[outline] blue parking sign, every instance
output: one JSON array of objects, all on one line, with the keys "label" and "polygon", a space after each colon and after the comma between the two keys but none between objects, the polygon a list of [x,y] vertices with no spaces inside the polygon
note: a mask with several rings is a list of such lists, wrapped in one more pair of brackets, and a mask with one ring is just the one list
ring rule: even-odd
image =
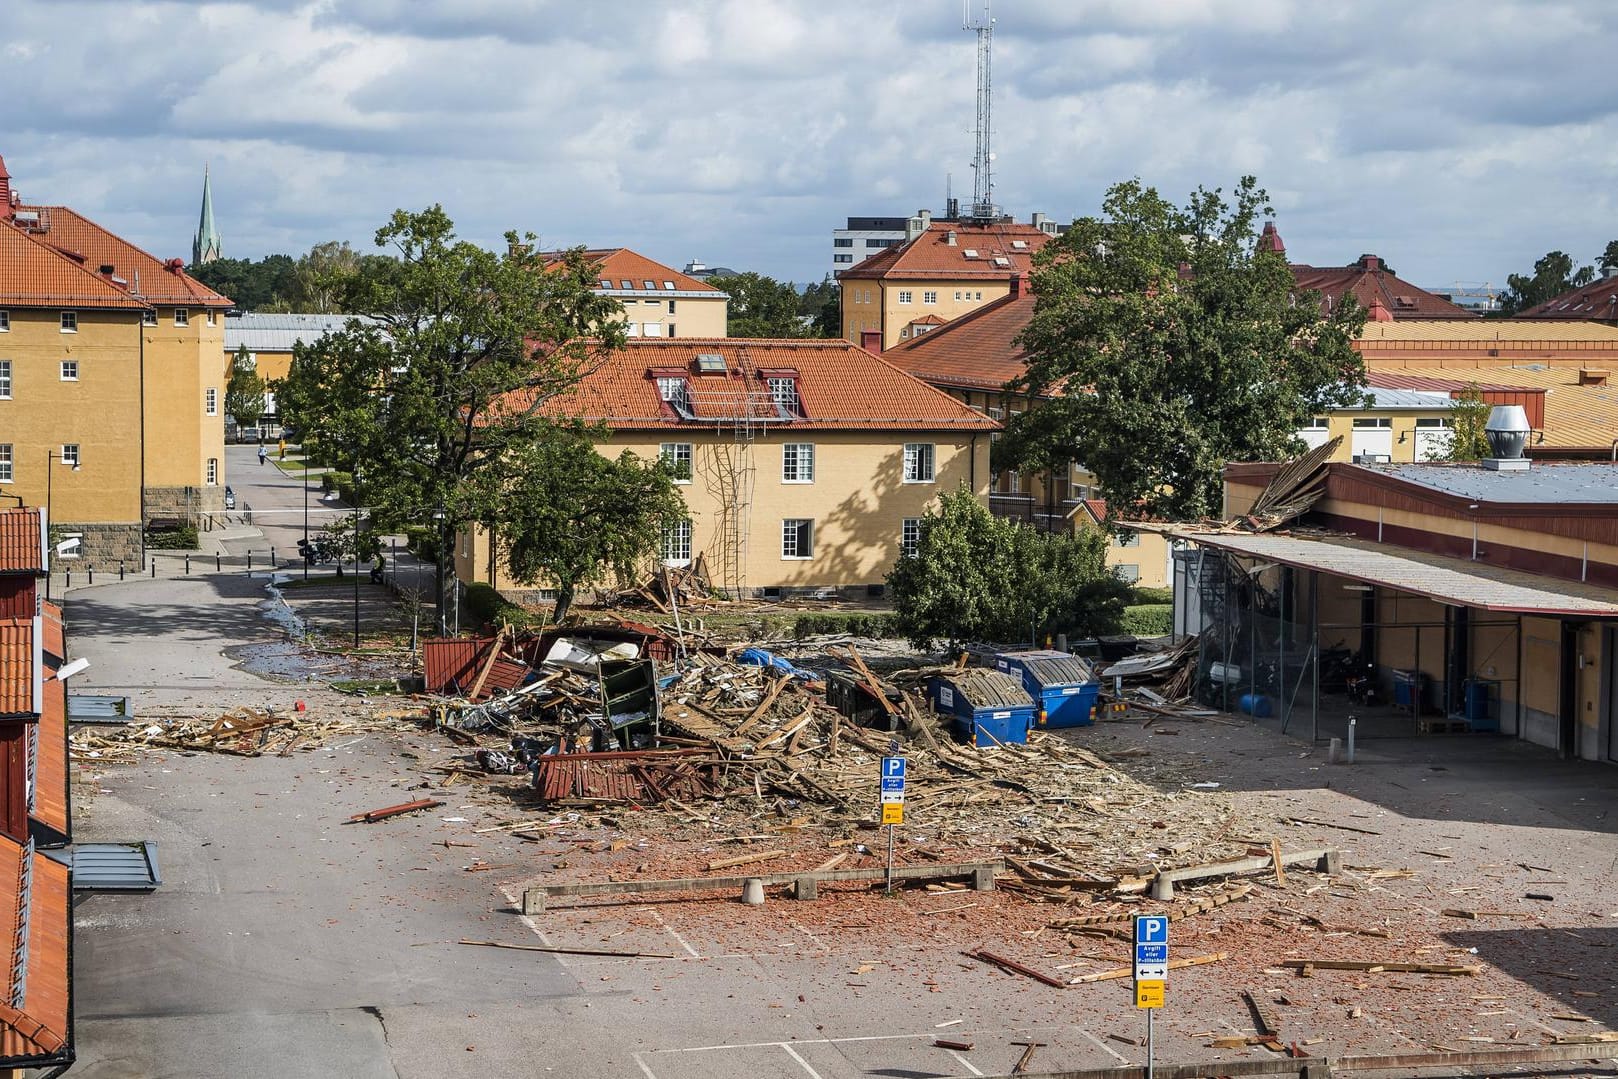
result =
[{"label": "blue parking sign", "polygon": [[907,759],[899,756],[889,756],[883,758],[882,776],[883,780],[898,779],[902,783],[905,778]]}]

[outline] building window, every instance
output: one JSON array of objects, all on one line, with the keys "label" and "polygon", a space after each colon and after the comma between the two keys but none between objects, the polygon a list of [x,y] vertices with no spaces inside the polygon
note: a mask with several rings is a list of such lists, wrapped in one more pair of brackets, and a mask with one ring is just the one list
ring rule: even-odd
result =
[{"label": "building window", "polygon": [[954,294],[954,300],[959,303],[962,299],[962,295],[961,291],[957,290]]},{"label": "building window", "polygon": [[1304,430],[1313,430],[1324,431],[1329,428],[1328,417],[1323,416],[1314,417],[1305,425]]},{"label": "building window", "polygon": [[77,317],[76,311],[62,311],[60,314],[60,330],[64,333],[76,333],[78,328]]},{"label": "building window", "polygon": [[660,458],[673,474],[675,483],[685,484],[691,481],[693,474],[693,443],[662,443],[660,447]]},{"label": "building window", "polygon": [[784,519],[782,531],[782,559],[810,559],[813,554],[813,521],[809,519]]},{"label": "building window", "polygon": [[934,482],[934,444],[915,443],[905,445],[903,451],[903,482]]},{"label": "building window", "polygon": [[937,291],[933,290],[925,290],[923,293],[923,304],[930,305],[936,304],[938,295]]},{"label": "building window", "polygon": [[902,522],[900,551],[902,557],[915,557],[919,548],[922,518],[904,518]]},{"label": "building window", "polygon": [[206,324],[211,327],[217,325],[217,313],[212,309],[206,311]]},{"label": "building window", "polygon": [[656,380],[660,397],[663,401],[668,403],[677,410],[689,412],[691,407],[689,386],[685,379],[673,377],[660,377]]},{"label": "building window", "polygon": [[150,327],[158,325],[158,314],[156,309],[145,309],[142,313],[142,325]]},{"label": "building window", "polygon": [[851,254],[840,254],[834,254],[834,262],[840,264],[847,264],[852,263],[853,259]]},{"label": "building window", "polygon": [[674,523],[663,530],[662,539],[662,558],[665,564],[676,566],[686,566],[691,562],[692,532],[692,524],[688,519]]},{"label": "building window", "polygon": [[812,483],[814,479],[814,445],[809,443],[788,443],[783,445],[782,470],[782,483]]},{"label": "building window", "polygon": [[9,483],[13,481],[13,451],[12,444],[0,444],[0,482]]},{"label": "building window", "polygon": [[891,239],[866,239],[865,244],[866,248],[875,248],[884,249],[895,245],[898,241]]},{"label": "building window", "polygon": [[210,458],[207,460],[206,473],[206,484],[212,486],[217,485],[218,473],[218,458]]},{"label": "building window", "polygon": [[676,337],[676,326],[673,322],[666,325],[667,337],[672,338]]},{"label": "building window", "polygon": [[841,248],[853,248],[853,238],[834,238],[834,247]]},{"label": "building window", "polygon": [[218,393],[217,388],[211,387],[205,388],[205,414],[210,416],[217,415],[218,409]]},{"label": "building window", "polygon": [[1452,427],[1452,422],[1444,418],[1417,418],[1414,425],[1418,429],[1440,429]]},{"label": "building window", "polygon": [[633,289],[632,282],[628,279],[620,279],[620,285],[622,290],[628,291]]},{"label": "building window", "polygon": [[1113,572],[1118,579],[1127,583],[1133,583],[1139,581],[1140,573],[1138,564],[1121,564],[1113,567]]},{"label": "building window", "polygon": [[1139,533],[1132,530],[1128,530],[1118,534],[1116,542],[1118,547],[1138,547],[1140,543],[1140,537]]},{"label": "building window", "polygon": [[5,310],[0,310],[0,332],[9,332],[10,328],[9,319],[9,311]]},{"label": "building window", "polygon": [[189,322],[189,314],[188,309],[180,308],[176,308],[174,312],[174,325],[178,327],[188,326]]},{"label": "building window", "polygon": [[62,381],[78,381],[78,361],[74,360],[65,360],[60,362],[60,377]]},{"label": "building window", "polygon": [[675,289],[674,281],[666,280],[662,282],[663,288],[667,291],[674,291]]},{"label": "building window", "polygon": [[0,360],[0,399],[9,399],[12,395],[12,365],[10,360]]},{"label": "building window", "polygon": [[798,394],[796,379],[791,377],[770,377],[767,381],[774,403],[779,410],[790,416],[802,416],[801,401]]},{"label": "building window", "polygon": [[662,327],[660,323],[648,322],[643,325],[642,337],[658,337],[662,336]]},{"label": "building window", "polygon": [[1351,425],[1357,429],[1377,429],[1392,428],[1392,418],[1354,418]]},{"label": "building window", "polygon": [[907,305],[911,303],[913,294],[910,290],[900,290],[898,293],[898,303]]},{"label": "building window", "polygon": [[668,301],[668,313],[672,315],[676,313],[676,301],[672,299]]},{"label": "building window", "polygon": [[65,444],[61,446],[60,460],[62,464],[70,466],[76,466],[80,465],[80,453],[78,444]]}]

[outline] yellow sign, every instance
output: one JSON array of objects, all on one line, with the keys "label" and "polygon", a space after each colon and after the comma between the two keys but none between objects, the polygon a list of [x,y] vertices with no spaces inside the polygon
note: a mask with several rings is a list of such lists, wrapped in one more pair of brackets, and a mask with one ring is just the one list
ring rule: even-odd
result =
[{"label": "yellow sign", "polygon": [[1140,1009],[1152,1009],[1165,1007],[1166,983],[1161,980],[1143,980],[1135,982],[1135,1006]]},{"label": "yellow sign", "polygon": [[904,821],[903,803],[883,803],[881,807],[882,811],[881,825],[902,825]]}]

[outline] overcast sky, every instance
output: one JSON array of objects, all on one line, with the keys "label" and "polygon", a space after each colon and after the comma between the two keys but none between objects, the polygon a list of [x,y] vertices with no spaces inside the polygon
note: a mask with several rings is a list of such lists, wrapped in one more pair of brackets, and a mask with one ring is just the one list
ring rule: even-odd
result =
[{"label": "overcast sky", "polygon": [[[830,231],[847,216],[942,210],[947,175],[971,198],[976,51],[958,0],[162,0],[8,0],[0,61],[0,152],[25,198],[70,204],[163,257],[190,254],[205,162],[211,164],[217,220],[229,257],[300,252],[331,238],[369,249],[375,229],[394,208],[443,203],[464,236],[491,245],[511,226],[537,232],[545,245],[627,246],[678,268],[692,258],[805,282],[830,269]],[[1618,232],[1618,4],[1488,0],[995,0],[995,198],[1022,221],[1038,210],[1063,220],[1094,212],[1107,185],[1136,175],[1178,200],[1197,185],[1226,186],[1252,172],[1269,191],[1292,259],[1331,266],[1373,251],[1419,285],[1500,282],[1554,247],[1590,262]]]}]

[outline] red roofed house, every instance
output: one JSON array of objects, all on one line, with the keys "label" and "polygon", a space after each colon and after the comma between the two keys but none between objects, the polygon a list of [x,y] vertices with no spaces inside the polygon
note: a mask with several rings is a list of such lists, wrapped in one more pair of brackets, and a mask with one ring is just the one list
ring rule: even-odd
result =
[{"label": "red roofed house", "polygon": [[121,561],[138,563],[144,554],[142,524],[157,518],[197,521],[206,511],[223,508],[223,397],[227,371],[222,316],[230,301],[184,273],[181,259],[159,260],[65,206],[30,205],[11,190],[11,177],[0,162],[0,491],[16,494],[27,504],[47,507],[58,542],[76,536],[81,542],[63,555],[106,566]]},{"label": "red roofed house", "polygon": [[[1340,267],[1320,267],[1299,263],[1289,264],[1299,289],[1319,291],[1328,310],[1336,305],[1345,294],[1351,294],[1368,312],[1368,322],[1414,319],[1477,319],[1477,314],[1397,277],[1377,255],[1365,254],[1349,265]],[[1261,248],[1285,253],[1284,243],[1272,222],[1266,222],[1259,241]]]},{"label": "red roofed house", "polygon": [[0,509],[0,939],[11,943],[1,967],[5,983],[0,995],[0,1070],[68,1065],[74,1060],[71,1005],[71,874],[67,865],[44,852],[69,842],[66,694],[64,684],[53,676],[63,662],[60,609],[39,600],[39,582],[46,572],[47,527],[38,509]]},{"label": "red roofed house", "polygon": [[1013,278],[1029,273],[1033,257],[1052,237],[1042,227],[1005,220],[982,223],[971,221],[933,221],[926,210],[912,220],[905,243],[884,249],[838,275],[842,293],[842,337],[876,353],[888,349],[1007,295]]},{"label": "red roofed house", "polygon": [[1518,319],[1573,320],[1618,324],[1618,269],[1601,279],[1569,290],[1551,299],[1522,311],[1512,317]]},{"label": "red roofed house", "polygon": [[[649,340],[643,338],[612,354],[570,394],[552,403],[549,412],[603,425],[611,432],[598,448],[611,457],[629,449],[645,460],[661,456],[690,477],[679,484],[691,519],[665,536],[664,562],[679,567],[702,557],[714,585],[734,595],[766,596],[826,590],[874,595],[903,547],[918,540],[920,519],[940,494],[964,485],[982,497],[988,493],[990,436],[1000,425],[935,388],[843,340]],[[506,578],[483,533],[468,533],[457,546],[455,571],[462,582],[484,581],[520,598],[548,600],[540,588]]]},{"label": "red roofed house", "polygon": [[728,295],[718,288],[624,248],[589,250],[584,254],[596,264],[599,276],[596,294],[620,300],[629,337],[675,337],[718,338],[727,336]]}]

